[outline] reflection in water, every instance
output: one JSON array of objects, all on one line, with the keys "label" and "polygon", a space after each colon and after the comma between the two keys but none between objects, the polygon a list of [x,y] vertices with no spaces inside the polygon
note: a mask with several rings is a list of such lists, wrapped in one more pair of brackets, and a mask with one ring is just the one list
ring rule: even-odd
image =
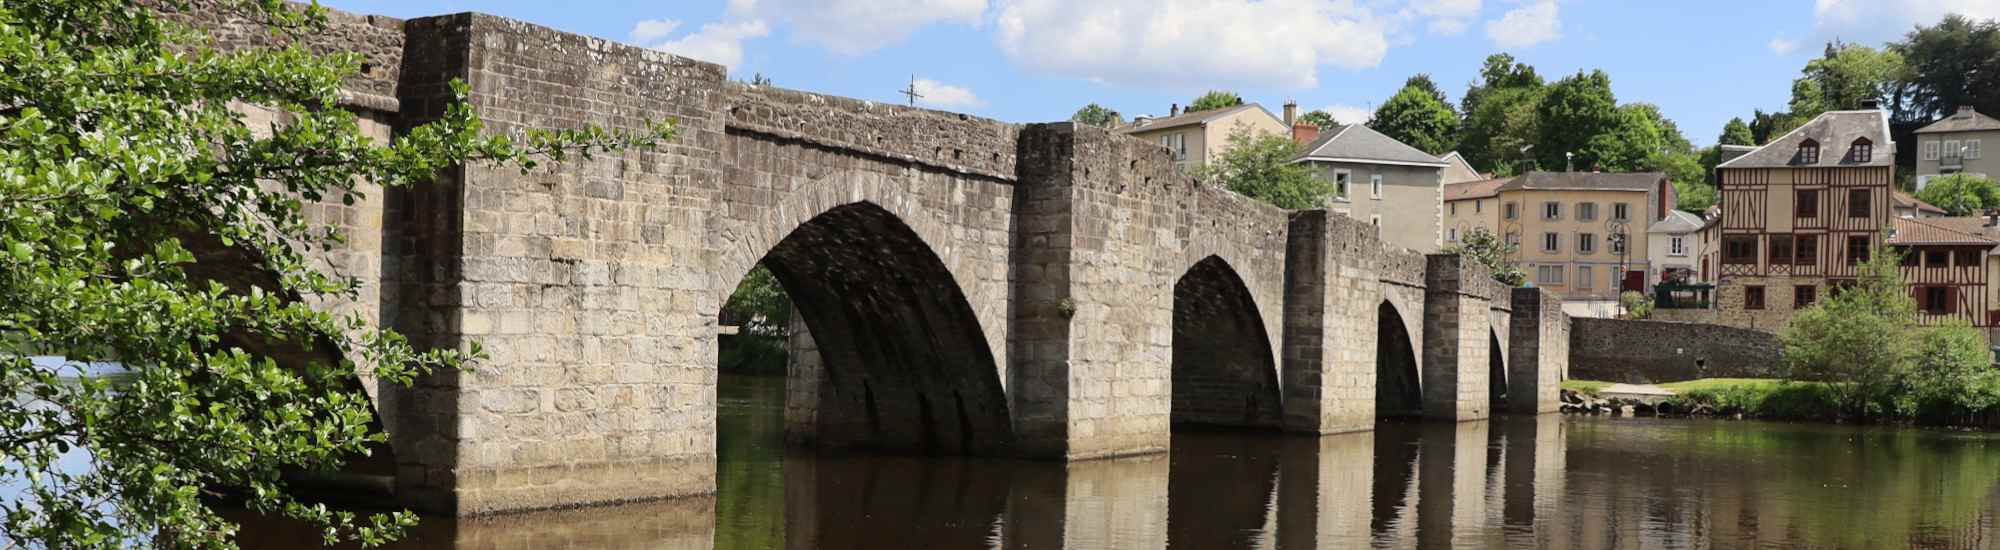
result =
[{"label": "reflection in water", "polygon": [[[782,379],[726,378],[722,382],[719,493],[715,498],[461,520],[429,518],[406,548],[707,548],[742,549],[867,548],[1144,548],[1538,548],[1571,549],[1710,548],[1986,548],[2000,546],[1995,510],[2000,504],[2000,437],[1925,431],[1720,421],[1570,418],[1551,415],[1454,424],[1385,423],[1375,432],[1319,437],[1177,433],[1169,454],[1071,463],[982,459],[786,454],[781,444]],[[288,548],[312,536],[266,525],[251,525],[246,548]]]}]

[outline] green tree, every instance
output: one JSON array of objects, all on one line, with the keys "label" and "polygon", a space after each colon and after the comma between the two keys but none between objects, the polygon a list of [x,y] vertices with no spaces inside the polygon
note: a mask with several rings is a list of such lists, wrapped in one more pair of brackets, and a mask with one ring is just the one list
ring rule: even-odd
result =
[{"label": "green tree", "polygon": [[1937,422],[1953,422],[1967,415],[1986,411],[2000,405],[2000,370],[1993,368],[1993,352],[1988,348],[1986,339],[1978,330],[1963,320],[1954,318],[1939,326],[1922,330],[1915,370],[1909,376],[1907,398],[1899,405],[1906,411]]},{"label": "green tree", "polygon": [[1314,110],[1303,114],[1298,121],[1313,125],[1321,131],[1329,131],[1341,126],[1341,122],[1337,120],[1329,113],[1323,110]]},{"label": "green tree", "polygon": [[722,324],[742,327],[743,333],[765,336],[785,336],[790,317],[792,305],[787,294],[775,276],[764,264],[760,263],[749,272],[727,300],[721,312]]},{"label": "green tree", "polygon": [[1771,140],[1782,136],[1803,125],[1808,120],[1797,117],[1785,112],[1766,113],[1760,110],[1755,110],[1749,126],[1755,145],[1765,145]]},{"label": "green tree", "polygon": [[1753,145],[1755,140],[1750,128],[1739,116],[1729,120],[1718,138],[1718,145]]},{"label": "green tree", "polygon": [[[1614,150],[1611,143],[1597,136],[1620,131],[1630,120],[1626,113],[1621,112],[1610,87],[1610,79],[1602,70],[1566,77],[1550,85],[1546,93],[1537,106],[1539,137],[1535,149],[1535,155],[1540,165],[1551,169],[1566,165],[1565,153],[1574,154],[1574,168],[1585,171],[1602,160],[1597,155]],[[1601,140],[1593,146],[1593,139]]]},{"label": "green tree", "polygon": [[1213,90],[1207,92],[1191,101],[1184,112],[1194,112],[1222,108],[1232,107],[1244,104],[1243,98],[1234,91]]},{"label": "green tree", "polygon": [[1499,238],[1491,232],[1482,228],[1475,228],[1463,235],[1457,243],[1445,247],[1444,253],[1465,256],[1488,268],[1496,281],[1509,287],[1518,287],[1526,282],[1526,275],[1512,259],[1517,251],[1517,247]]},{"label": "green tree", "polygon": [[1697,213],[1704,213],[1718,201],[1718,193],[1713,186],[1697,181],[1690,181],[1674,180],[1677,197],[1676,209]]},{"label": "green tree", "polygon": [[1919,27],[1907,34],[1903,40],[1890,44],[1888,49],[1903,58],[1906,70],[1903,81],[1908,103],[1898,117],[1904,120],[1928,120],[1952,114],[1958,106],[1972,106],[1987,114],[2000,114],[2000,20],[1977,21],[1958,15],[1948,15],[1936,25]]},{"label": "green tree", "polygon": [[[213,497],[227,493],[257,514],[286,516],[313,526],[329,539],[382,543],[416,520],[409,512],[355,515],[297,501],[282,472],[329,473],[384,442],[356,376],[364,368],[385,382],[404,384],[435,369],[460,369],[479,349],[419,351],[394,331],[371,329],[359,314],[334,312],[320,304],[356,299],[357,282],[315,266],[307,252],[340,246],[343,235],[308,218],[319,202],[356,200],[361,180],[394,188],[429,181],[450,165],[495,161],[532,169],[536,163],[651,144],[672,134],[668,125],[642,135],[613,134],[593,127],[558,132],[530,131],[515,139],[485,134],[460,82],[438,121],[405,130],[389,145],[378,145],[359,129],[355,114],[339,105],[341,81],[359,71],[358,55],[314,55],[296,39],[325,30],[325,15],[316,7],[273,1],[241,1],[201,6],[272,25],[282,46],[219,52],[153,12],[120,0],[42,0],[0,4],[0,186],[0,394],[16,397],[0,400],[0,481],[15,491],[0,503],[0,530],[12,545],[53,548],[145,546],[228,548],[236,525],[216,512]],[[114,361],[129,373],[119,385],[93,375],[81,361]],[[251,126],[242,109],[273,109],[282,123]],[[31,355],[61,355],[75,363],[36,363]],[[81,468],[61,464],[71,450],[86,456]]]},{"label": "green tree", "polygon": [[1516,63],[1511,55],[1502,53],[1489,56],[1482,67],[1480,80],[1469,87],[1461,101],[1463,120],[1461,124],[1457,149],[1473,167],[1484,170],[1513,172],[1526,158],[1520,148],[1535,142],[1531,133],[1525,141],[1508,135],[1510,115],[1519,112],[1525,102],[1530,112],[1534,102],[1539,100],[1543,81],[1531,66]]},{"label": "green tree", "polygon": [[1435,155],[1447,152],[1456,145],[1459,118],[1450,104],[1444,100],[1443,95],[1427,76],[1420,74],[1409,79],[1404,87],[1377,109],[1368,123],[1369,127],[1411,146]]},{"label": "green tree", "polygon": [[1876,247],[1858,269],[1859,275],[1854,286],[1836,292],[1796,315],[1779,333],[1788,379],[1824,382],[1847,414],[1866,417],[1892,412],[1881,407],[1883,398],[1890,396],[1915,367],[1919,351],[1915,322],[1917,307],[1899,271],[1900,255],[1893,250]]},{"label": "green tree", "polygon": [[1118,111],[1102,106],[1096,103],[1090,103],[1074,112],[1070,120],[1079,123],[1108,128],[1122,124],[1124,119]]},{"label": "green tree", "polygon": [[1653,106],[1646,104],[1630,104],[1617,109],[1617,124],[1589,138],[1578,154],[1578,170],[1586,168],[1620,172],[1663,169],[1667,156],[1685,154],[1686,150],[1678,150],[1672,142],[1686,143]]},{"label": "green tree", "polygon": [[1807,121],[1825,111],[1859,109],[1865,100],[1885,100],[1894,93],[1905,71],[1903,57],[1892,50],[1878,50],[1865,46],[1836,41],[1828,44],[1822,57],[1810,61],[1802,71],[1802,76],[1794,81],[1789,109],[1792,116]]},{"label": "green tree", "polygon": [[1988,178],[1965,174],[1952,174],[1931,179],[1924,187],[1916,193],[1917,198],[1943,209],[1953,216],[1975,215],[1987,209],[2000,208],[2000,185]]},{"label": "green tree", "polygon": [[1287,209],[1304,209],[1321,207],[1334,192],[1333,183],[1315,175],[1308,165],[1291,162],[1300,154],[1299,145],[1287,136],[1264,133],[1254,133],[1240,127],[1229,135],[1227,148],[1221,155],[1194,170],[1196,179],[1218,184],[1234,192]]}]

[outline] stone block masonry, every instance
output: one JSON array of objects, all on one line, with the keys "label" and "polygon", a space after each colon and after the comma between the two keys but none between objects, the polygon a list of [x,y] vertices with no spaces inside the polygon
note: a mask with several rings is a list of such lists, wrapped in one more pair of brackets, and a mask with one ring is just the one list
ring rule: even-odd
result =
[{"label": "stone block masonry", "polygon": [[[1511,290],[1512,311],[1510,337],[1511,343],[1506,364],[1508,377],[1507,405],[1510,413],[1533,414],[1556,412],[1560,408],[1559,395],[1560,382],[1568,377],[1571,339],[1569,318],[1562,310],[1562,302],[1559,297],[1537,288],[1516,288]],[[1630,346],[1636,342],[1622,341],[1617,345]]]},{"label": "stone block masonry", "polygon": [[1774,335],[1763,331],[1707,324],[1655,321],[1575,318],[1571,320],[1568,341],[1572,377],[1579,379],[1642,384],[1674,382],[1707,378],[1782,378],[1781,347]]},{"label": "stone block masonry", "polygon": [[[471,84],[470,103],[495,133],[590,124],[631,131],[666,118],[679,132],[669,143],[522,173],[509,167],[467,166],[446,170],[437,184],[391,191],[359,211],[325,210],[367,237],[327,260],[380,271],[376,303],[333,304],[378,309],[380,322],[432,347],[486,346],[492,357],[470,372],[439,372],[410,388],[384,388],[375,398],[391,434],[400,500],[428,512],[467,515],[698,495],[715,490],[717,312],[744,275],[760,262],[775,274],[797,306],[786,416],[788,437],[796,443],[914,453],[998,455],[1071,460],[1167,451],[1173,424],[1201,424],[1322,434],[1370,430],[1378,415],[1377,382],[1385,365],[1421,365],[1422,410],[1439,419],[1466,420],[1489,415],[1489,342],[1545,355],[1553,316],[1508,317],[1514,303],[1474,264],[1384,246],[1372,226],[1328,211],[1285,211],[1188,179],[1159,146],[1072,123],[1017,125],[957,114],[729,82],[720,66],[476,13],[398,20],[336,14],[337,31],[313,38],[317,49],[360,52],[374,68],[351,85],[376,100],[354,102],[384,137],[441,115],[454,78]],[[1553,392],[1548,359],[1536,359],[1537,375],[1509,377],[1535,386],[1508,392]],[[250,43],[240,21],[209,20],[227,41]],[[1379,337],[1385,318],[1399,336]]]}]

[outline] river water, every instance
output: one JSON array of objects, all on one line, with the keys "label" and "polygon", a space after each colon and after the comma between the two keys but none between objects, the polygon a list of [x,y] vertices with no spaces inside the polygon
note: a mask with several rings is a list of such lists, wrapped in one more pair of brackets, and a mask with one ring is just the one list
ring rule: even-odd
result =
[{"label": "river water", "polygon": [[[781,431],[783,379],[724,376],[720,388],[718,493],[715,497],[463,520],[428,518],[403,548],[926,548],[1196,548],[1557,548],[1602,549],[1752,548],[2000,548],[2000,434],[1732,421],[1544,416],[1452,424],[1390,423],[1371,433],[1318,437],[1176,432],[1169,454],[1075,463],[875,456],[817,457],[784,450]],[[295,548],[311,535],[265,522],[250,522],[242,538],[245,548]]]}]

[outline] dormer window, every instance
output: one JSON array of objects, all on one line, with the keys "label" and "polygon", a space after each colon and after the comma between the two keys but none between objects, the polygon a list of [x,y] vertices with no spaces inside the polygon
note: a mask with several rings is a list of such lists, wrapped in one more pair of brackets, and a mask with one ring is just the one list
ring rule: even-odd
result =
[{"label": "dormer window", "polygon": [[1819,161],[1819,144],[1815,141],[1811,139],[1806,139],[1799,146],[1798,156],[1801,164],[1817,164]]},{"label": "dormer window", "polygon": [[1867,163],[1871,161],[1872,157],[1872,141],[1864,137],[1855,140],[1851,146],[1850,155],[1854,162],[1859,163]]}]

